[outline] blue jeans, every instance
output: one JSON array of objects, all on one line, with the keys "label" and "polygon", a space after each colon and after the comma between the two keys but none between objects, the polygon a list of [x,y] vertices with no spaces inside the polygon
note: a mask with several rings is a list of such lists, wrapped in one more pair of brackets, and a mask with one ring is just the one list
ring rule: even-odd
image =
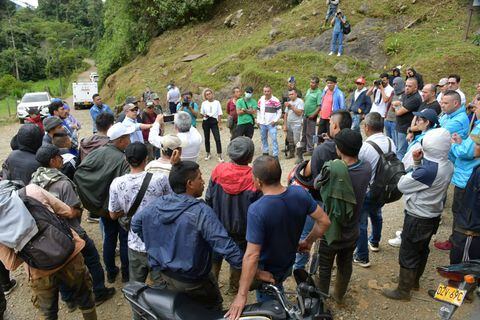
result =
[{"label": "blue jeans", "polygon": [[[356,254],[356,258],[363,260],[368,260],[369,256],[368,245],[368,241],[377,246],[380,241],[381,237],[382,225],[383,221],[381,209],[382,207],[377,204],[369,199],[368,192],[360,212],[359,237],[357,241]],[[371,223],[371,235],[372,236],[368,237],[368,220],[369,216]]]},{"label": "blue jeans", "polygon": [[[81,238],[85,241],[85,246],[81,252],[84,259],[84,262],[88,269],[92,279],[93,291],[95,297],[101,296],[105,291],[105,280],[104,271],[102,266],[100,262],[100,258],[98,252],[92,239],[86,235]],[[60,293],[62,297],[62,300],[68,302],[74,300],[74,292],[70,291],[65,285],[61,283],[59,287]]]},{"label": "blue jeans", "polygon": [[333,32],[332,36],[331,45],[331,52],[337,52],[337,45],[338,47],[338,53],[342,54],[343,52],[343,39],[344,35],[342,31],[338,31],[340,32]]},{"label": "blue jeans", "polygon": [[103,258],[105,266],[107,273],[116,273],[115,256],[115,252],[116,246],[118,239],[120,242],[120,252],[121,268],[122,274],[127,275],[129,274],[128,261],[128,232],[121,228],[117,220],[112,220],[101,216],[101,220],[103,224],[104,235],[103,248]]},{"label": "blue jeans", "polygon": [[360,132],[360,126],[361,118],[361,114],[358,114],[352,113],[352,124],[351,129],[354,130],[358,132]]},{"label": "blue jeans", "polygon": [[408,145],[408,143],[406,139],[407,135],[406,133],[402,133],[397,131],[396,133],[397,135],[397,145],[396,143],[397,156],[399,160],[402,160],[406,153]]},{"label": "blue jeans", "polygon": [[272,141],[272,154],[274,157],[278,157],[279,149],[278,151],[277,133],[277,129],[275,125],[260,125],[261,134],[262,148],[262,153],[269,153],[269,149],[268,138],[269,135]]},{"label": "blue jeans", "polygon": [[396,122],[393,121],[385,120],[384,123],[386,134],[386,135],[392,139],[395,145],[396,147],[397,145],[397,135],[396,126]]},{"label": "blue jeans", "polygon": [[[308,262],[309,258],[309,253],[297,253],[293,270],[300,269],[305,269],[305,267]],[[309,216],[307,216],[305,222],[303,230],[301,235],[300,240],[304,240],[308,235],[311,231],[314,225],[314,220]]]}]

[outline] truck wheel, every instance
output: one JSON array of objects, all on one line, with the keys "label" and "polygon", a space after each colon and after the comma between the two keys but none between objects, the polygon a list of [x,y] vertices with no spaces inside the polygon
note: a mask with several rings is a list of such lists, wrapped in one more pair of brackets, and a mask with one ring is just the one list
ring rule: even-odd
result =
[{"label": "truck wheel", "polygon": [[77,110],[81,109],[78,104],[74,104],[74,109]]}]

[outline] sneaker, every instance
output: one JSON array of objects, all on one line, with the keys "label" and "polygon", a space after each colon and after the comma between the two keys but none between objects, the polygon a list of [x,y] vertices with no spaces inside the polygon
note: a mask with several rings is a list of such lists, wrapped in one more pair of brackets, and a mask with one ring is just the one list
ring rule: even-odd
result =
[{"label": "sneaker", "polygon": [[437,242],[439,241],[434,242],[435,249],[436,248],[440,250],[444,250],[447,251],[452,249],[453,246],[452,243],[448,240],[443,242]]},{"label": "sneaker", "polygon": [[368,241],[368,245],[369,249],[373,252],[378,252],[379,250],[379,245],[377,244],[373,244],[372,242]]},{"label": "sneaker", "polygon": [[96,306],[98,306],[110,299],[115,295],[116,291],[116,289],[112,287],[113,288],[105,288],[102,294],[95,296],[95,302]]},{"label": "sneaker", "polygon": [[207,155],[204,159],[206,161],[210,160],[211,156],[208,152]]},{"label": "sneaker", "polygon": [[117,277],[119,273],[119,269],[120,268],[116,267],[114,272],[111,273],[107,272],[107,281],[110,283],[115,283]]},{"label": "sneaker", "polygon": [[335,53],[332,51],[327,55],[331,56]]},{"label": "sneaker", "polygon": [[403,230],[397,230],[396,233],[396,237],[401,237],[402,231]]},{"label": "sneaker", "polygon": [[354,258],[353,262],[364,268],[367,268],[371,266],[371,265],[368,259],[367,260],[363,260],[358,258],[354,256]]},{"label": "sneaker", "polygon": [[401,236],[397,236],[397,237],[388,240],[388,244],[393,247],[400,247],[401,245]]},{"label": "sneaker", "polygon": [[339,57],[343,54],[340,53],[338,53],[337,56]]},{"label": "sneaker", "polygon": [[218,157],[218,162],[223,163],[224,161],[224,160],[221,154],[219,154]]},{"label": "sneaker", "polygon": [[8,285],[2,285],[2,288],[5,296],[9,295],[16,287],[17,285],[17,281],[15,279],[11,279]]}]

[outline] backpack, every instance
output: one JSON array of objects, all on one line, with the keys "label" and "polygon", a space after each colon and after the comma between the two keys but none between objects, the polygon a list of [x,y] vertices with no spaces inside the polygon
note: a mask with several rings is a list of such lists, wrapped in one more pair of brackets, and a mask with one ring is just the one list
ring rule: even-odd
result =
[{"label": "backpack", "polygon": [[342,28],[343,34],[347,35],[348,34],[351,32],[351,26],[349,22],[347,20],[346,22],[342,24]]},{"label": "backpack", "polygon": [[403,162],[398,159],[395,153],[391,151],[391,140],[388,138],[389,148],[387,153],[383,153],[377,144],[371,141],[365,141],[373,147],[380,156],[375,171],[375,178],[370,188],[370,198],[375,202],[383,206],[384,204],[393,202],[399,200],[403,194],[398,189],[397,185],[401,177],[406,174]]},{"label": "backpack", "polygon": [[17,254],[25,263],[31,267],[42,270],[50,270],[58,268],[66,262],[75,249],[75,245],[72,233],[66,222],[46,208],[42,203],[26,195],[25,189],[20,189],[18,194],[22,200],[37,224],[38,232]]}]

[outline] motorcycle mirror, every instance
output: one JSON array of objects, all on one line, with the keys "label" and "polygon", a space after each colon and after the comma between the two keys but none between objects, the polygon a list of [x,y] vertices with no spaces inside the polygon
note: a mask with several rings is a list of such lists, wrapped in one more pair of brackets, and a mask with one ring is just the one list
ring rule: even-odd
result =
[{"label": "motorcycle mirror", "polygon": [[303,269],[295,269],[293,273],[295,280],[298,286],[300,283],[307,282],[309,277],[307,272]]}]

